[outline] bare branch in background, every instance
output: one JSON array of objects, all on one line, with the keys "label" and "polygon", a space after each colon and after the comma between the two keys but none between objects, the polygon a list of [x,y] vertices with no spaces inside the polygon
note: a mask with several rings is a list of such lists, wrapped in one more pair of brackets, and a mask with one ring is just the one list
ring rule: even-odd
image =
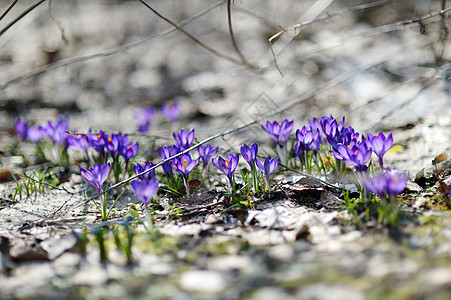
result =
[{"label": "bare branch in background", "polygon": [[10,5],[0,17],[0,21],[6,16],[13,7],[17,4],[18,0],[14,0]]},{"label": "bare branch in background", "polygon": [[227,6],[228,24],[229,32],[232,42],[234,48],[238,56],[240,57],[242,64],[247,66],[253,69],[256,67],[252,65],[251,65],[246,58],[242,53],[239,48],[236,40],[234,34],[232,26],[232,0],[227,0]]},{"label": "bare branch in background", "polygon": [[[3,90],[13,85],[55,69],[97,58],[102,58],[126,51],[130,49],[144,44],[147,42],[156,38],[166,36],[176,31],[176,28],[171,28],[137,41],[118,47],[108,50],[88,55],[78,56],[65,59],[49,64],[45,65],[23,75],[13,78],[5,83],[0,85],[0,90]],[[225,0],[220,0],[220,1],[212,5],[204,10],[185,20],[179,23],[178,26],[181,27],[186,25],[210,12],[221,5]]]},{"label": "bare branch in background", "polygon": [[228,55],[220,52],[201,41],[195,37],[179,26],[177,24],[161,14],[152,7],[146,2],[143,0],[138,0],[160,18],[167,22],[173,26],[178,30],[184,34],[193,41],[216,56],[227,60],[235,64],[239,65],[243,65],[243,63],[235,58]]},{"label": "bare branch in background", "polygon": [[61,37],[65,44],[68,44],[69,42],[69,41],[65,35],[65,30],[63,25],[56,17],[52,12],[52,0],[49,0],[48,11],[49,15],[52,20],[56,25],[60,31],[61,33]]},{"label": "bare branch in background", "polygon": [[47,0],[41,0],[37,2],[29,7],[25,10],[18,16],[8,24],[2,29],[0,31],[0,37],[9,29],[16,23],[25,16],[36,8],[41,4]]}]

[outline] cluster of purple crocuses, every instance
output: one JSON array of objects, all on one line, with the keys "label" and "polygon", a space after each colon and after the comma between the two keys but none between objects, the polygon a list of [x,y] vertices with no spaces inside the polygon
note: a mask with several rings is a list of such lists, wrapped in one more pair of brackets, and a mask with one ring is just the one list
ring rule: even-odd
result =
[{"label": "cluster of purple crocuses", "polygon": [[[157,111],[155,107],[143,107],[140,111],[135,114],[135,118],[137,122],[138,127],[138,131],[144,133],[149,131],[152,122]],[[161,107],[161,112],[166,120],[173,124],[177,121],[180,115],[180,110],[178,102],[170,102],[172,103],[163,104]]]},{"label": "cluster of purple crocuses", "polygon": [[89,160],[88,150],[92,148],[99,154],[100,162],[105,163],[108,159],[108,155],[114,160],[119,156],[123,157],[127,165],[137,153],[139,149],[138,143],[134,144],[128,140],[128,136],[120,133],[108,135],[101,131],[96,134],[92,133],[84,134],[69,134],[68,119],[59,116],[56,122],[48,121],[47,126],[30,126],[25,119],[21,118],[16,121],[14,126],[16,134],[24,140],[28,140],[35,143],[40,142],[45,136],[49,139],[56,145],[62,145],[66,150],[69,147],[75,150],[84,152]]},{"label": "cluster of purple crocuses", "polygon": [[[323,151],[324,156],[328,156],[327,152],[331,153],[336,160],[338,165],[341,162],[361,173],[367,173],[368,165],[373,152],[378,157],[380,172],[383,174],[391,174],[385,172],[383,158],[386,153],[393,145],[393,138],[391,132],[386,136],[381,132],[375,136],[371,134],[364,136],[359,140],[360,134],[354,130],[351,126],[345,127],[345,117],[339,122],[331,116],[329,117],[325,116],[320,119],[309,120],[309,126],[304,126],[296,131],[296,139],[291,150],[295,157],[299,157],[301,164],[301,169],[305,169],[310,172],[312,171],[312,157],[315,156],[318,162],[322,160],[318,156],[318,152]],[[274,139],[279,157],[283,159],[283,155],[281,149],[286,146],[290,134],[293,130],[293,121],[285,120],[281,122],[268,122],[261,127]],[[381,175],[382,177],[386,176],[386,180],[396,180],[388,175]]]},{"label": "cluster of purple crocuses", "polygon": [[48,121],[46,125],[44,126],[35,125],[33,126],[28,123],[26,119],[20,118],[15,122],[14,127],[16,133],[23,141],[27,140],[36,143],[40,142],[43,138],[47,138],[52,141],[56,145],[61,145],[67,149],[68,143],[68,138],[69,134],[67,132],[69,128],[68,125],[68,119],[59,116],[56,122]]},{"label": "cluster of purple crocuses", "polygon": [[[350,126],[345,127],[345,117],[339,122],[331,116],[310,120],[308,125],[296,130],[295,138],[291,148],[287,146],[290,135],[294,129],[294,122],[286,119],[281,122],[267,122],[261,127],[275,140],[278,158],[267,157],[263,162],[258,159],[258,145],[255,143],[250,146],[246,144],[242,145],[240,153],[249,166],[252,179],[247,182],[250,189],[258,193],[260,177],[264,178],[266,191],[271,191],[271,177],[280,162],[289,164],[288,154],[292,153],[296,157],[300,159],[301,167],[311,173],[314,165],[319,168],[319,153],[328,156],[329,152],[338,162],[342,162],[360,174],[367,174],[368,166],[373,152],[378,157],[380,173],[372,176],[367,175],[359,177],[364,179],[363,185],[367,190],[380,196],[385,195],[392,196],[400,193],[405,188],[406,178],[404,174],[384,170],[383,157],[393,145],[392,133],[385,135],[381,132],[377,135],[362,136]],[[117,161],[122,156],[126,170],[130,160],[138,154],[139,145],[128,140],[128,136],[120,133],[108,135],[103,132],[74,135],[68,134],[68,120],[60,117],[55,123],[49,121],[46,126],[30,126],[25,119],[19,119],[15,124],[16,133],[24,140],[39,142],[43,137],[47,137],[56,145],[63,145],[85,153],[91,162],[90,151],[98,154],[91,157],[96,164],[86,170],[81,168],[81,175],[100,192],[112,169],[119,172],[123,166]],[[189,178],[191,173],[202,159],[201,177],[205,175],[211,161],[214,166],[227,177],[230,191],[234,190],[235,184],[234,175],[239,163],[239,153],[230,153],[225,156],[214,157],[219,149],[209,144],[197,146],[198,155],[196,159],[187,150],[193,146],[195,135],[194,129],[181,129],[173,134],[175,142],[171,145],[161,146],[158,151],[161,158],[166,161],[161,165],[169,183],[174,181],[176,174],[180,174],[184,181],[187,197],[190,197]],[[145,174],[132,181],[131,185],[137,197],[147,206],[157,191],[160,184],[155,175],[154,165],[150,162],[134,165],[135,174]],[[147,131],[155,112],[155,108],[144,109],[137,118],[141,131]],[[162,112],[169,121],[173,122],[179,117],[178,103],[162,106]],[[115,172],[116,182],[120,181]],[[105,213],[105,205],[100,209]],[[314,157],[317,162],[313,162]]]}]

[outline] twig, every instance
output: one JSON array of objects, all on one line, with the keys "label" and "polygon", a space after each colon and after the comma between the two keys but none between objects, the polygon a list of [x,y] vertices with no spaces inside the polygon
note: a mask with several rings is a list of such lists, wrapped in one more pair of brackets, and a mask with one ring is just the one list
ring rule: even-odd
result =
[{"label": "twig", "polygon": [[13,7],[17,4],[18,0],[14,0],[10,5],[0,17],[0,21],[6,16]]},{"label": "twig", "polygon": [[[441,17],[448,17],[447,13],[451,10],[451,6],[442,10],[430,12],[426,15],[405,21],[401,21],[376,27],[351,34],[345,37],[349,40],[353,39],[357,36],[368,38],[380,34],[394,31],[418,25],[422,26],[439,21]],[[271,37],[268,41],[270,45],[271,51],[273,54],[273,59],[277,59],[277,57],[285,49],[285,45],[278,53],[273,49],[273,41],[276,40],[286,32],[293,30],[312,24],[312,23],[322,21],[336,15],[344,14],[347,10],[327,15],[323,17],[290,26],[288,29],[284,29]],[[314,45],[312,50],[308,50],[304,49],[303,54],[304,57],[344,44],[344,42],[337,44],[333,44],[331,40],[327,41],[328,45],[320,47],[321,44]],[[378,2],[379,6],[382,2]]]},{"label": "twig", "polygon": [[184,34],[194,42],[215,55],[231,62],[238,65],[243,65],[242,62],[226,54],[224,54],[214,49],[201,41],[189,33],[181,27],[157,11],[146,2],[143,0],[138,0],[155,14],[162,19],[173,26],[178,30]]},{"label": "twig", "polygon": [[[414,19],[409,20],[380,26],[354,33],[346,36],[345,40],[353,40],[357,37],[368,38],[384,33],[392,32],[398,30],[408,28],[419,25],[424,26],[431,23],[437,22],[440,20],[440,16],[447,16],[448,11],[451,11],[451,7],[440,11],[432,12],[425,16]],[[320,51],[324,51],[345,44],[345,41],[343,41],[339,38],[334,40],[328,40],[326,47],[320,43],[316,44],[309,49],[307,47],[303,49],[303,57],[306,57],[310,55],[319,53]],[[334,42],[336,40],[339,42]]]},{"label": "twig", "polygon": [[65,44],[68,44],[69,42],[66,36],[65,35],[65,31],[64,27],[60,21],[53,15],[51,6],[53,0],[49,0],[48,11],[49,15],[52,20],[56,25],[60,31],[61,33],[61,37]]},{"label": "twig", "polygon": [[365,131],[369,131],[379,125],[387,118],[394,114],[395,112],[399,112],[404,107],[411,103],[415,100],[423,93],[433,85],[439,81],[439,79],[435,78],[433,79],[432,79],[426,84],[413,96],[404,101],[398,105],[394,107],[380,118],[377,122],[370,125],[365,129]]},{"label": "twig", "polygon": [[[445,52],[447,41],[447,40],[449,33],[449,29],[448,29],[444,15],[442,15],[441,18],[441,29],[442,29],[440,38],[442,42],[442,47],[441,52],[439,56],[439,61],[441,61],[443,60],[443,56]],[[441,9],[444,10],[446,6],[446,0],[442,0],[441,3]]]},{"label": "twig", "polygon": [[[172,28],[150,36],[146,38],[125,45],[101,52],[88,55],[72,57],[67,59],[65,59],[49,64],[45,65],[23,75],[13,78],[0,86],[0,90],[3,90],[10,86],[18,83],[22,81],[45,73],[51,70],[57,69],[63,67],[76,63],[83,62],[92,59],[106,57],[122,52],[126,51],[130,49],[141,45],[153,39],[171,34],[177,30],[176,28]],[[220,1],[212,5],[204,10],[193,16],[179,23],[179,27],[184,26],[206,14],[222,4],[225,0],[220,0]]]},{"label": "twig", "polygon": [[232,26],[232,0],[227,0],[227,6],[228,24],[229,32],[232,42],[234,48],[237,54],[240,58],[242,63],[252,69],[255,69],[256,67],[250,64],[246,58],[242,53],[239,48],[235,38]]},{"label": "twig", "polygon": [[37,2],[29,7],[25,10],[18,16],[8,24],[2,29],[0,31],[0,37],[9,29],[16,23],[25,16],[32,11],[41,4],[47,0],[41,0]]}]

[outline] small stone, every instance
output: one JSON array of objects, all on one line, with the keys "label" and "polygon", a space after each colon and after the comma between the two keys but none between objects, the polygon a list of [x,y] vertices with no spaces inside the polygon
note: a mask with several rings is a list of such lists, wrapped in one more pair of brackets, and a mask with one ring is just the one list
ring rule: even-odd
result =
[{"label": "small stone", "polygon": [[266,287],[256,291],[252,298],[252,299],[265,300],[286,299],[284,300],[294,299],[293,297],[288,295],[283,289],[276,287]]},{"label": "small stone", "polygon": [[269,256],[280,261],[287,262],[291,261],[294,255],[294,251],[292,247],[289,245],[285,244],[282,244],[271,247],[268,252]]},{"label": "small stone", "polygon": [[346,286],[336,285],[317,284],[313,284],[299,288],[297,295],[297,299],[305,299],[326,300],[331,299],[331,297],[335,300],[361,300],[365,299],[364,293]]},{"label": "small stone", "polygon": [[180,280],[180,284],[182,289],[193,292],[210,293],[217,293],[225,289],[226,285],[226,281],[223,275],[218,272],[212,271],[194,270],[192,271],[188,271],[182,274]]}]

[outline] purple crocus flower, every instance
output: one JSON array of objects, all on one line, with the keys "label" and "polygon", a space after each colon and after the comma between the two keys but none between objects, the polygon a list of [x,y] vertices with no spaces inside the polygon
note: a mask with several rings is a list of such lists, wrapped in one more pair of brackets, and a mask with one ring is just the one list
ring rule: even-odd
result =
[{"label": "purple crocus flower", "polygon": [[364,181],[364,185],[366,189],[370,192],[375,193],[382,198],[386,195],[390,197],[393,197],[401,193],[405,189],[407,182],[407,178],[405,174],[396,171],[388,172],[387,172],[373,176],[372,178]]},{"label": "purple crocus flower", "polygon": [[62,145],[66,147],[67,147],[67,142],[68,134],[65,132],[68,131],[68,119],[60,117],[59,117],[54,125],[51,121],[48,121],[47,127],[45,127],[45,131],[48,138],[50,138],[55,145]]},{"label": "purple crocus flower", "polygon": [[131,182],[131,185],[134,192],[137,197],[146,207],[149,205],[152,198],[158,190],[159,184],[158,180],[155,178],[150,179],[152,180],[140,180],[142,181],[135,180]]},{"label": "purple crocus flower", "polygon": [[371,150],[364,144],[366,143],[361,142],[356,145],[352,146],[346,146],[342,144],[338,144],[337,151],[331,150],[331,152],[337,159],[342,160],[348,165],[353,166],[359,171],[362,172],[366,171],[367,167],[365,164],[370,160],[371,156]]},{"label": "purple crocus flower", "polygon": [[27,139],[32,142],[35,143],[36,143],[40,142],[45,132],[45,129],[41,126],[29,126],[27,132]]},{"label": "purple crocus flower", "polygon": [[193,161],[189,153],[186,153],[178,157],[173,160],[173,169],[184,177],[185,181],[186,181],[190,173],[198,163],[200,159],[200,158],[194,160]]},{"label": "purple crocus flower", "polygon": [[312,119],[314,120],[308,120],[308,122],[313,131],[315,130],[319,133],[321,140],[325,140],[326,138],[326,137],[323,132],[321,126],[321,124],[319,120],[315,118]]},{"label": "purple crocus flower", "polygon": [[279,123],[276,120],[272,123],[268,121],[267,121],[266,125],[261,125],[264,130],[275,140],[277,146],[284,146],[286,143],[289,135],[293,129],[294,125],[293,126],[293,121],[288,121],[286,118],[283,122]]},{"label": "purple crocus flower", "polygon": [[195,132],[194,129],[192,129],[188,132],[184,129],[180,129],[176,134],[174,131],[173,135],[176,142],[179,147],[179,149],[184,150],[192,146],[194,139]]},{"label": "purple crocus flower", "polygon": [[214,148],[209,144],[208,144],[204,147],[201,145],[197,148],[200,156],[202,159],[204,167],[206,167],[211,158],[217,153],[218,149],[218,147]]},{"label": "purple crocus flower", "polygon": [[242,157],[249,165],[252,171],[254,168],[257,156],[258,150],[258,146],[255,142],[250,148],[247,144],[245,144],[240,148]]},{"label": "purple crocus flower", "polygon": [[299,142],[299,146],[298,147],[296,142],[295,150],[295,154],[298,154],[301,158],[301,154],[303,157],[307,151],[313,150],[315,155],[316,155],[318,150],[319,150],[321,142],[321,140],[319,136],[319,131],[317,130],[313,134],[314,130],[310,125],[309,127],[303,126],[303,128],[296,131],[296,137]]},{"label": "purple crocus flower", "polygon": [[135,118],[137,122],[138,126],[138,131],[141,132],[148,132],[151,123],[154,117],[156,110],[154,107],[145,107],[141,109],[141,111],[135,114]]},{"label": "purple crocus flower", "polygon": [[15,132],[24,142],[27,138],[28,128],[28,125],[25,119],[21,118],[20,118],[15,122],[14,127]]},{"label": "purple crocus flower", "polygon": [[344,126],[345,118],[343,117],[342,121],[339,125],[337,122],[332,116],[328,117],[323,116],[325,117],[322,117],[320,122],[322,130],[326,138],[331,138],[335,139],[338,134],[340,133]]},{"label": "purple crocus flower", "polygon": [[370,134],[368,134],[368,138],[362,137],[363,142],[369,147],[373,150],[373,151],[378,157],[380,165],[381,170],[383,170],[383,157],[388,150],[393,146],[393,139],[391,131],[386,137],[381,131],[377,136],[374,136]]},{"label": "purple crocus flower", "polygon": [[89,134],[88,136],[90,144],[100,155],[100,156],[104,157],[105,153],[105,149],[106,141],[108,140],[108,136],[102,131],[101,131],[97,134]]},{"label": "purple crocus flower", "polygon": [[230,185],[232,188],[233,184],[233,175],[237,167],[239,160],[239,156],[237,152],[235,155],[231,154],[227,154],[229,155],[225,159],[220,156],[217,159],[215,158],[212,159],[212,163],[223,173],[226,175],[229,180]]},{"label": "purple crocus flower", "polygon": [[97,163],[92,167],[88,168],[88,170],[81,168],[81,174],[83,178],[97,189],[100,194],[100,192],[103,184],[106,180],[107,179],[111,169],[111,167],[109,163],[102,166],[101,166]]},{"label": "purple crocus flower", "polygon": [[[169,158],[175,155],[179,152],[178,148],[174,145],[170,146],[166,146],[160,147],[158,152],[159,152],[160,157],[164,160]],[[167,162],[162,164],[163,171],[170,176],[172,176],[172,170],[173,170],[171,161]]]},{"label": "purple crocus flower", "polygon": [[88,157],[88,150],[90,146],[91,146],[90,141],[87,135],[77,134],[79,135],[70,135],[68,138],[68,146],[76,150],[81,151],[83,151]]},{"label": "purple crocus flower", "polygon": [[123,134],[120,133],[116,134],[112,134],[111,136],[105,135],[103,136],[105,144],[105,148],[106,152],[108,152],[113,159],[118,155],[120,150],[122,139],[122,135]]},{"label": "purple crocus flower", "polygon": [[278,165],[279,161],[279,159],[278,158],[274,159],[270,159],[270,157],[267,157],[264,162],[265,163],[261,163],[257,158],[256,163],[257,167],[262,171],[265,177],[267,191],[271,190],[270,189],[270,177],[273,172]]},{"label": "purple crocus flower", "polygon": [[338,144],[342,144],[346,146],[352,146],[357,144],[358,142],[359,133],[354,130],[355,129],[350,126],[342,129],[336,137],[337,138],[327,137],[327,140],[334,150],[337,151],[337,148]]},{"label": "purple crocus flower", "polygon": [[126,146],[125,145],[120,147],[119,150],[121,157],[122,155],[124,159],[127,165],[128,165],[129,160],[134,157],[138,153],[139,149],[139,144],[137,143],[133,144],[130,144]]},{"label": "purple crocus flower", "polygon": [[180,115],[180,111],[179,106],[177,102],[173,102],[171,103],[162,105],[161,110],[163,115],[170,123],[176,122]]},{"label": "purple crocus flower", "polygon": [[[135,174],[139,174],[145,171],[150,169],[154,166],[151,162],[147,161],[146,162],[144,165],[139,164],[139,163],[134,166],[134,170]],[[143,180],[149,180],[155,177],[155,169],[152,170],[148,172],[144,175],[139,176],[140,179]]]}]

